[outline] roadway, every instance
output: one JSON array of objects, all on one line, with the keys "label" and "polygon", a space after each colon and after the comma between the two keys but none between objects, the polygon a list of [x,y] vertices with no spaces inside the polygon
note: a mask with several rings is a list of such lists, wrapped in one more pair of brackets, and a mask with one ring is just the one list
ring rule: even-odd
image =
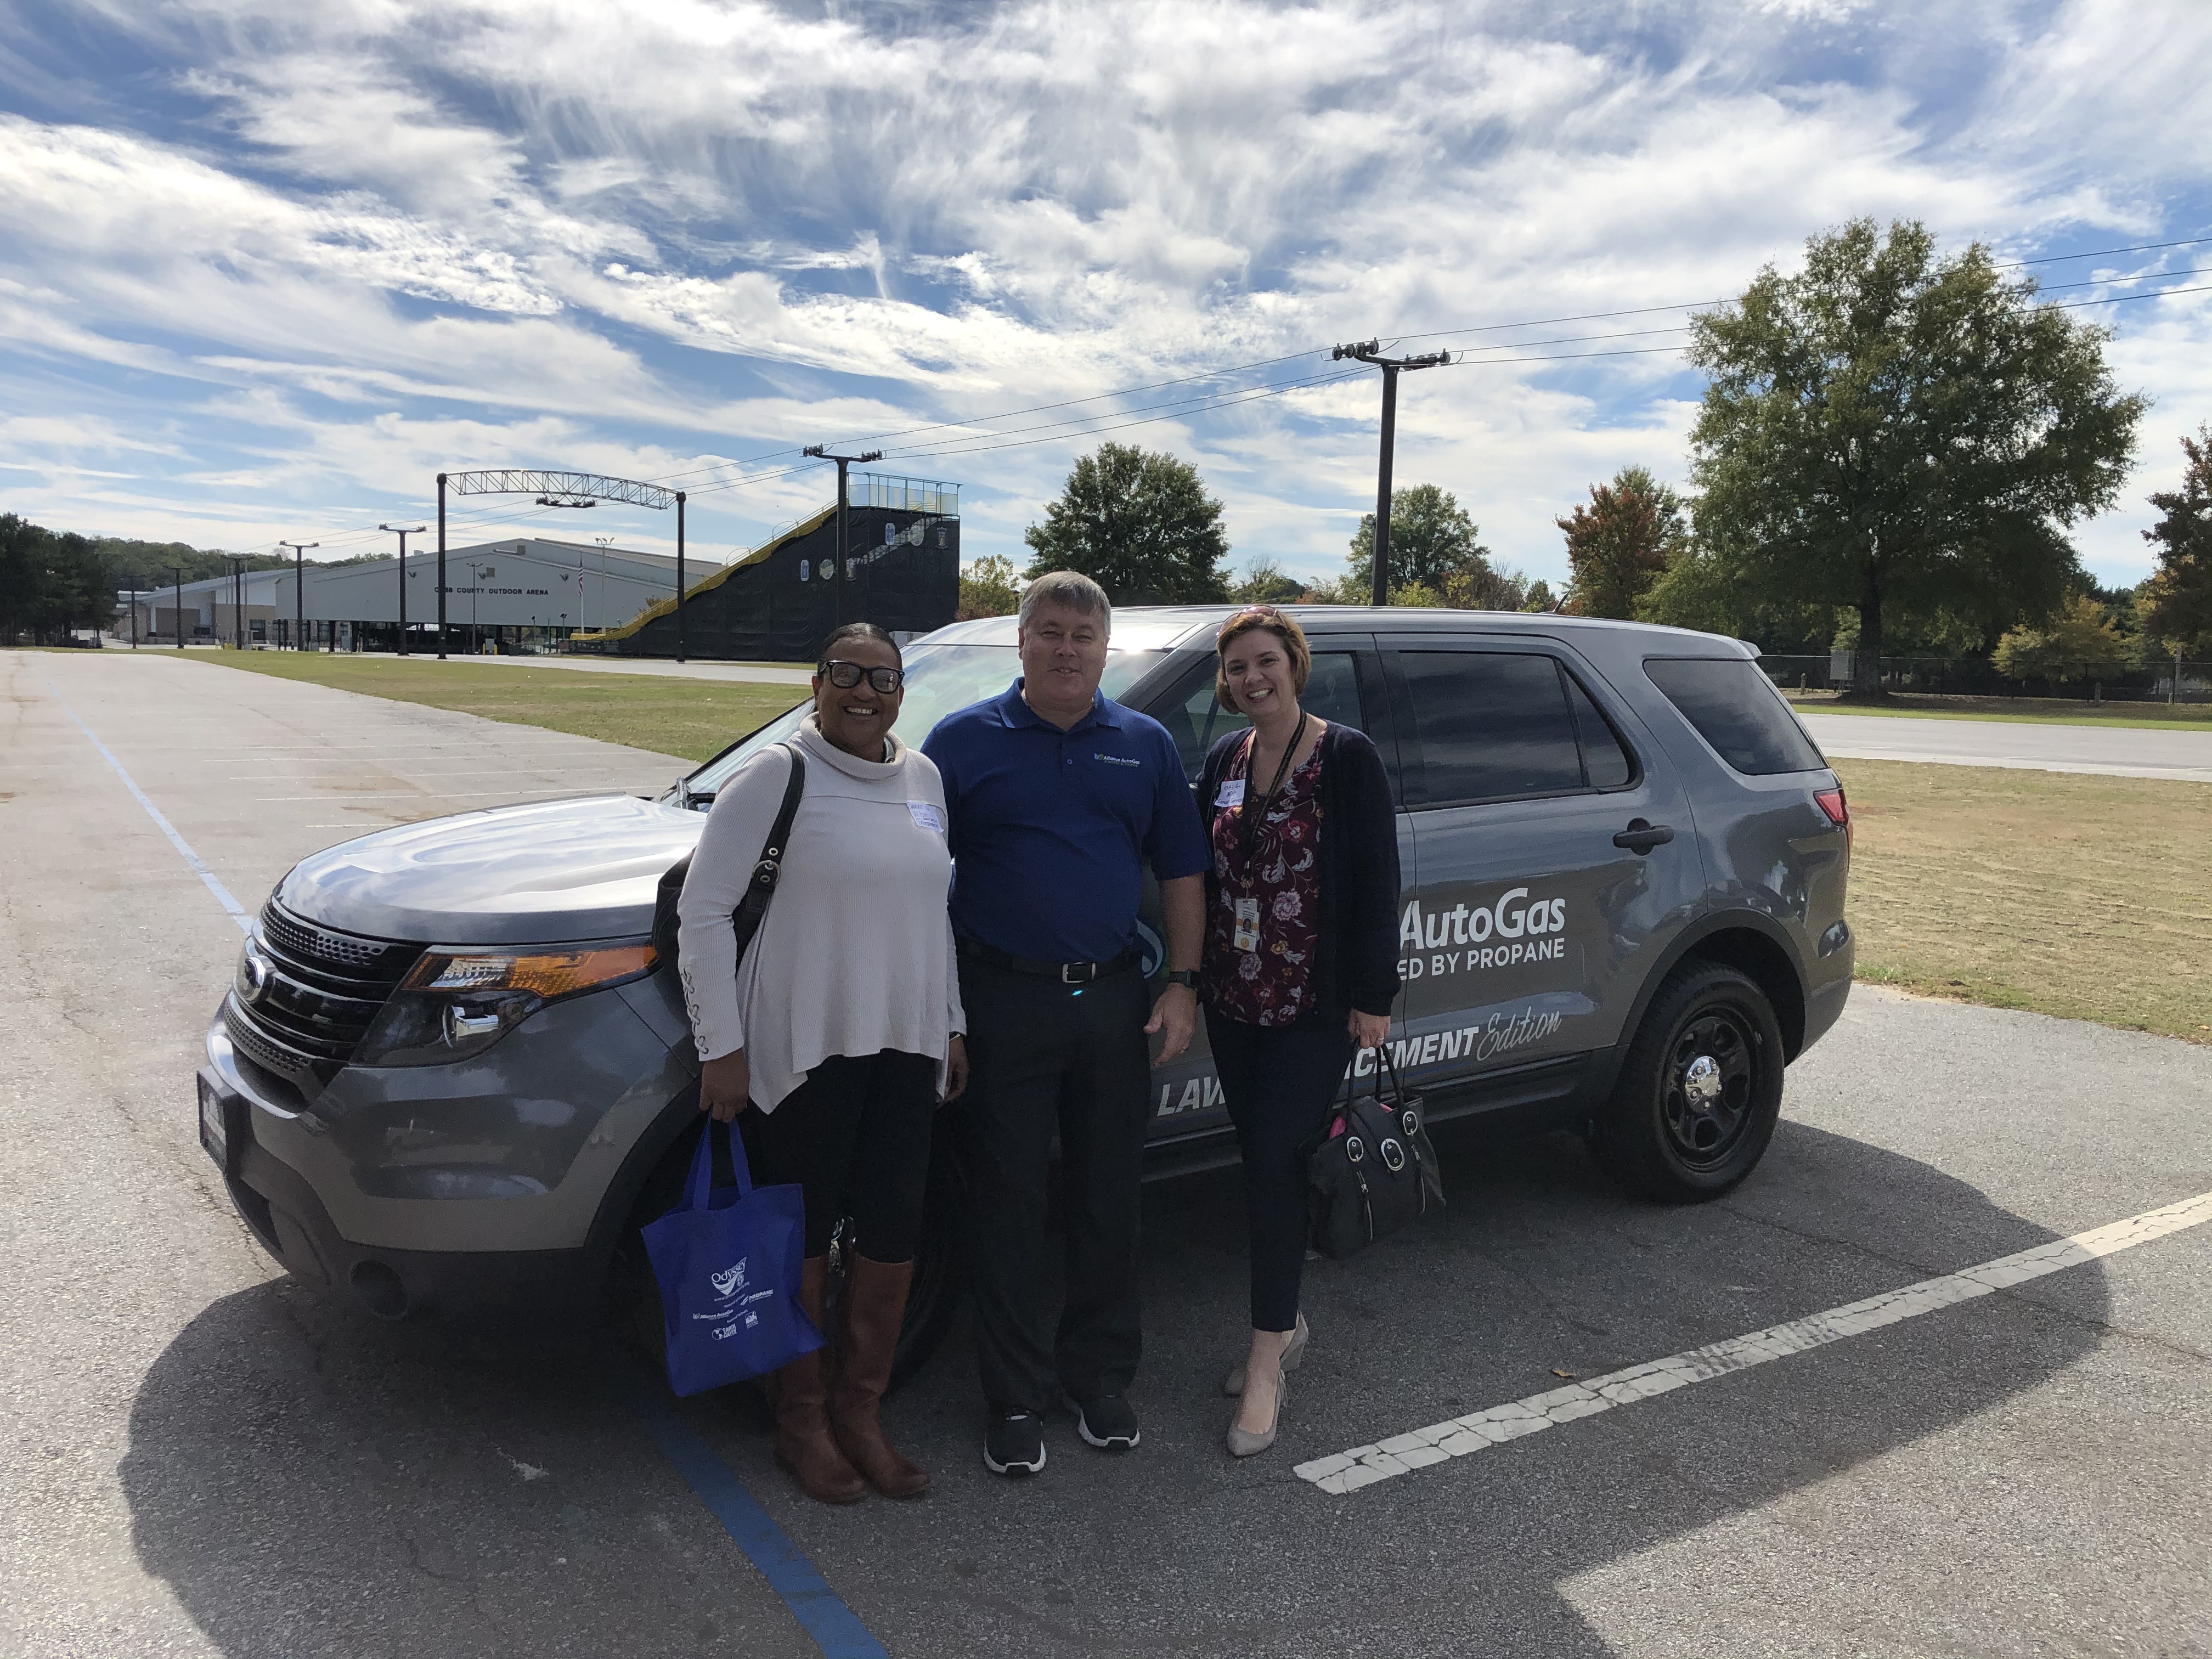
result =
[{"label": "roadway", "polygon": [[2136,727],[1801,712],[1799,716],[1826,756],[1843,759],[1879,759],[2212,782],[2212,731],[2162,730]]},{"label": "roadway", "polygon": [[1275,1453],[1232,1463],[1215,1379],[1242,1346],[1244,1279],[1237,1182],[1230,1171],[1152,1188],[1146,1197],[1145,1446],[1120,1460],[1091,1453],[1056,1417],[1042,1478],[1012,1486],[981,1469],[972,1370],[957,1340],[888,1409],[894,1431],[938,1476],[929,1499],[830,1510],[793,1493],[749,1403],[708,1395],[676,1408],[677,1436],[623,1403],[623,1344],[563,1360],[480,1331],[371,1326],[283,1281],[231,1212],[195,1135],[191,1073],[241,935],[185,851],[250,909],[292,860],[363,823],[482,805],[488,795],[655,787],[680,763],[301,684],[272,709],[264,683],[149,658],[0,652],[0,1387],[11,1404],[0,1462],[0,1653],[283,1659],[818,1653],[720,1518],[762,1513],[861,1631],[839,1653],[1522,1656],[2201,1654],[2210,1652],[2212,1224],[2128,1232],[2120,1249],[1964,1302],[1918,1291],[1894,1321],[1827,1320],[1822,1345],[1764,1338],[1771,1361],[1609,1410],[1336,1495],[1293,1471],[1419,1427],[1831,1310],[2133,1218],[2212,1194],[2212,1049],[2034,1016],[1858,991],[1839,1028],[1792,1069],[1784,1122],[1761,1170],[1730,1199],[1691,1210],[1625,1201],[1569,1136],[1516,1143],[1445,1125],[1450,1208],[1408,1237],[1310,1274],[1314,1337]]}]

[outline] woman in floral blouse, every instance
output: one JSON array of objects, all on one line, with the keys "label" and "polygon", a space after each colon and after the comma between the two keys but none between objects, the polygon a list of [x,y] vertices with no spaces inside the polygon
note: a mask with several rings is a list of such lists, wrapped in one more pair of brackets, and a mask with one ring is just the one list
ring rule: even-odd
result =
[{"label": "woman in floral blouse", "polygon": [[1251,729],[1225,736],[1208,754],[1200,783],[1200,810],[1211,812],[1212,854],[1200,995],[1221,1087],[1242,1147],[1249,1233],[1252,1324],[1249,1356],[1224,1384],[1240,1401],[1226,1439],[1232,1455],[1249,1456],[1273,1445],[1285,1393],[1283,1376],[1301,1359],[1310,1333],[1297,1304],[1307,1221],[1305,1162],[1357,1048],[1384,1041],[1399,987],[1395,929],[1399,866],[1394,811],[1382,760],[1358,730],[1320,720],[1298,706],[1311,666],[1310,651],[1297,623],[1271,606],[1241,611],[1218,635],[1217,696],[1224,708],[1247,715]]}]

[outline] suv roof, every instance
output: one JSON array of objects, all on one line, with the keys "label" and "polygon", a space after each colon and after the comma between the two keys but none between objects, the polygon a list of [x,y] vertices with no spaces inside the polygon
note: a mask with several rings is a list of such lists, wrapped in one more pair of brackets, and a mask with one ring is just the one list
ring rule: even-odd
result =
[{"label": "suv roof", "polygon": [[[1462,632],[1474,626],[1487,632],[1519,632],[1571,637],[1577,633],[1638,636],[1652,655],[1711,655],[1717,647],[1730,656],[1757,658],[1758,648],[1746,641],[1661,625],[1564,615],[1434,608],[1295,605],[1280,607],[1311,635],[1373,630],[1382,626],[1397,633]],[[1158,650],[1206,642],[1221,623],[1244,607],[1225,605],[1115,607],[1112,643],[1119,649]],[[932,643],[1012,645],[1017,620],[1009,615],[957,623],[929,635]]]}]

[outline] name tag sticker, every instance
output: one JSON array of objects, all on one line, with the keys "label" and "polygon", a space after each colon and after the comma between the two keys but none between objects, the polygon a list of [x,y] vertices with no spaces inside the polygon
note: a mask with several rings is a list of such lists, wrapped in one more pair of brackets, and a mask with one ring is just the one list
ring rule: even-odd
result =
[{"label": "name tag sticker", "polygon": [[1216,805],[1219,808],[1240,807],[1243,804],[1246,780],[1240,778],[1222,781],[1217,798]]},{"label": "name tag sticker", "polygon": [[941,835],[945,834],[943,816],[937,805],[926,802],[909,800],[908,804],[910,815],[917,825]]}]

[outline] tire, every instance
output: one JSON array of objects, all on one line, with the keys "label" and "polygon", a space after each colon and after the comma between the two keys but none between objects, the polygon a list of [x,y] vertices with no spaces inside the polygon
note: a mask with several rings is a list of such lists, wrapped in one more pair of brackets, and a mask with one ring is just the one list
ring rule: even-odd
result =
[{"label": "tire", "polygon": [[1771,1003],[1758,984],[1733,968],[1692,960],[1670,973],[1650,1006],[1629,1049],[1612,1097],[1595,1115],[1590,1145],[1601,1167],[1630,1194],[1658,1201],[1680,1203],[1707,1201],[1734,1189],[1755,1169],[1771,1141],[1781,1104],[1784,1065],[1783,1039]]},{"label": "tire", "polygon": [[[950,1123],[941,1116],[933,1141],[921,1236],[917,1243],[915,1275],[895,1355],[890,1388],[894,1392],[921,1369],[943,1340],[956,1316],[966,1280],[966,1186]],[[656,1369],[665,1364],[659,1295],[639,1236],[643,1226],[669,1212],[678,1201],[696,1143],[696,1134],[687,1132],[672,1147],[647,1181],[616,1256],[611,1275],[622,1323]],[[842,1274],[831,1273],[827,1312],[833,1330]]]}]

